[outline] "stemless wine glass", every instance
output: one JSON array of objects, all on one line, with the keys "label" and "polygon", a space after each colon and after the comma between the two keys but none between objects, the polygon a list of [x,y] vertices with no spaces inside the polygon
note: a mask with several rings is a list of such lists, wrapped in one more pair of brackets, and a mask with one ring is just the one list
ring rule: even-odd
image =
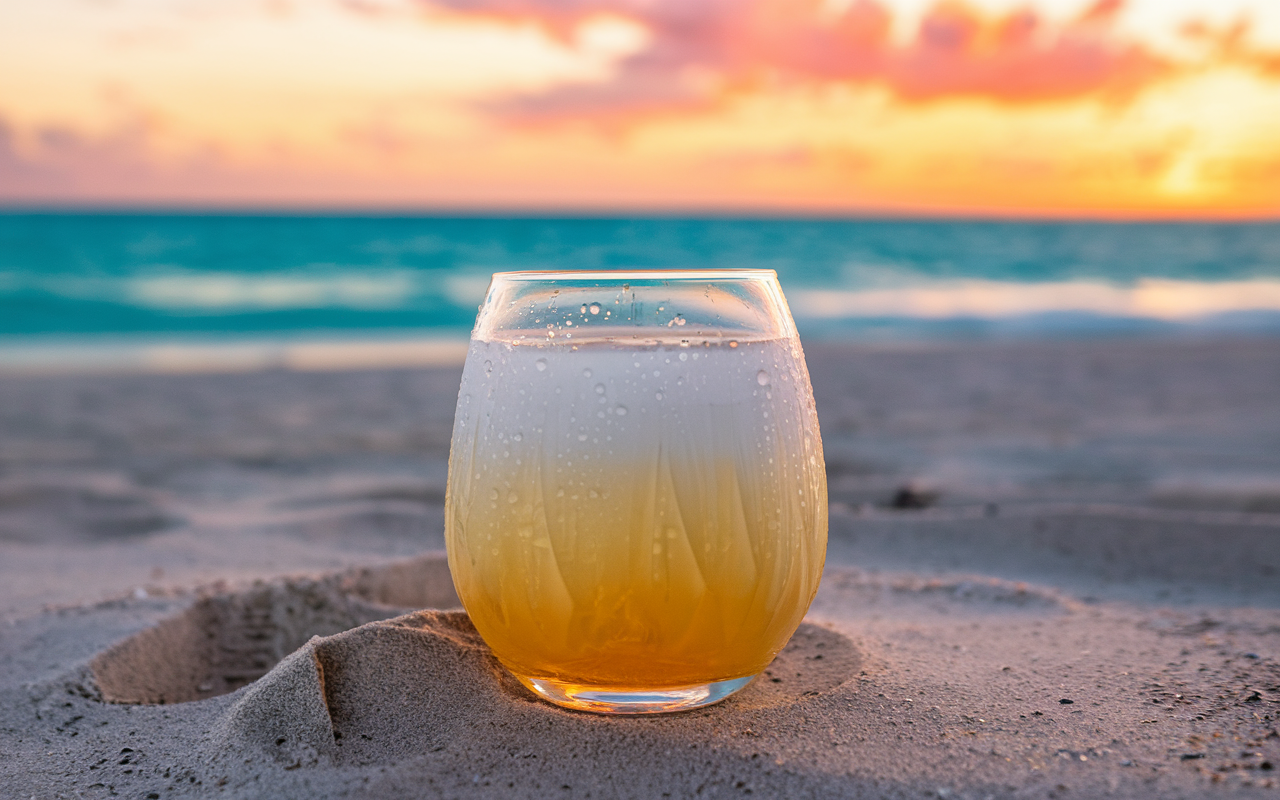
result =
[{"label": "stemless wine glass", "polygon": [[827,547],[827,499],[823,454],[810,383],[798,337],[773,270],[673,271],[495,273],[476,323],[462,378],[450,456],[445,522],[449,563],[457,591],[476,628],[505,668],[539,696],[564,707],[607,713],[651,713],[695,708],[722,700],[758,676],[794,633],[817,590]]}]

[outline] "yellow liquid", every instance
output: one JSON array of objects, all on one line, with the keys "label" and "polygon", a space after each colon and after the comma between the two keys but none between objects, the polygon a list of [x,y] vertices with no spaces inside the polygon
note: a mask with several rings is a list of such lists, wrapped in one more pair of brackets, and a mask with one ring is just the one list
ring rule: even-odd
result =
[{"label": "yellow liquid", "polygon": [[799,351],[784,340],[714,344],[632,347],[583,343],[577,348],[474,342],[464,372],[451,457],[445,531],[454,583],[475,626],[500,660],[519,677],[623,690],[690,686],[757,674],[793,634],[816,592],[825,556],[827,500],[821,445],[808,380]]}]

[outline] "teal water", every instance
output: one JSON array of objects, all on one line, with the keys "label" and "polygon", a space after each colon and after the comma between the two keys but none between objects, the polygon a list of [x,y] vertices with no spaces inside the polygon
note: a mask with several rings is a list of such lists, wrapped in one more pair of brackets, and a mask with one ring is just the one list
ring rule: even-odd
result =
[{"label": "teal water", "polygon": [[[1144,224],[887,220],[487,217],[7,212],[0,215],[0,337],[203,336],[268,336],[389,331],[423,331],[462,336],[470,329],[489,274],[497,270],[707,267],[775,268],[792,303],[802,333],[827,336],[920,335],[1075,335],[1118,332],[1149,333],[1181,328],[1280,332],[1280,302],[1260,301],[1280,278],[1280,224]],[[1244,285],[1229,299],[1175,317],[1086,301],[1045,303],[1043,287],[1060,284],[1123,289],[1167,282],[1195,300],[1194,286]],[[1012,291],[1014,307],[994,311],[970,304],[919,307],[912,298],[941,290],[949,298],[966,285]],[[1020,314],[1016,298],[1022,289],[1040,298]],[[849,300],[823,304],[824,294]]]}]

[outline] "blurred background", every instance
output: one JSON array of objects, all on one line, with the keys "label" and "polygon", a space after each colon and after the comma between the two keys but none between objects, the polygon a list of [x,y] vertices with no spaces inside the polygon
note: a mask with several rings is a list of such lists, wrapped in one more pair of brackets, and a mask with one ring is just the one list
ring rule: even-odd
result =
[{"label": "blurred background", "polygon": [[490,272],[509,269],[645,267],[764,267],[777,269],[807,338],[880,339],[1275,334],[1280,327],[1280,6],[1270,0],[195,0],[10,0],[0,11],[0,364],[10,370],[310,367],[457,361]]}]

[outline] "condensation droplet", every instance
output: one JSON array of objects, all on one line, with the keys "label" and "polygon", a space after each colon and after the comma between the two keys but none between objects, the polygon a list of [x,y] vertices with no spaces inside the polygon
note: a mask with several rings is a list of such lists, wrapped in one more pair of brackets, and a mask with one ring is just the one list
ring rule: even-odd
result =
[{"label": "condensation droplet", "polygon": [[601,307],[599,303],[592,302],[588,307],[589,311],[592,315],[597,315],[601,312]]},{"label": "condensation droplet", "polygon": [[664,396],[664,394],[660,391],[655,393],[655,399],[659,401],[663,400]]},{"label": "condensation droplet", "polygon": [[497,500],[499,496],[497,489],[493,489],[490,493],[491,500]]},{"label": "condensation droplet", "polygon": [[491,360],[485,360],[484,364],[486,375],[492,374],[493,365]]},{"label": "condensation droplet", "polygon": [[768,371],[762,369],[757,373],[756,378],[758,384],[762,386],[769,386],[771,381]]},{"label": "condensation droplet", "polygon": [[584,377],[589,378],[594,374],[590,368],[585,368],[582,373]]},{"label": "condensation droplet", "polygon": [[584,313],[583,314],[587,313],[587,305],[583,304],[580,309],[580,313]]},{"label": "condensation droplet", "polygon": [[514,490],[507,495],[507,501],[509,504],[513,504],[517,502],[519,498],[517,493]]},{"label": "condensation droplet", "polygon": [[603,395],[607,389],[603,383],[599,383],[595,385],[594,390],[598,395]]},{"label": "condensation droplet", "polygon": [[539,372],[547,370],[547,362],[545,358],[540,358],[535,361],[536,368]]},{"label": "condensation droplet", "polygon": [[588,437],[587,434],[583,433],[584,434],[579,434],[577,437],[578,441],[582,442],[586,441]]},{"label": "condensation droplet", "polygon": [[681,352],[678,357],[679,357],[679,360],[683,362],[688,360],[688,353],[686,352]]},{"label": "condensation droplet", "polygon": [[625,416],[628,411],[626,407],[622,405],[618,405],[615,409],[615,414],[619,416]]},{"label": "condensation droplet", "polygon": [[522,433],[516,432],[512,437],[514,441],[518,442],[522,441],[523,437]]},{"label": "condensation droplet", "polygon": [[739,345],[739,343],[735,340],[731,340],[729,343],[729,347],[732,349],[736,349]]}]

